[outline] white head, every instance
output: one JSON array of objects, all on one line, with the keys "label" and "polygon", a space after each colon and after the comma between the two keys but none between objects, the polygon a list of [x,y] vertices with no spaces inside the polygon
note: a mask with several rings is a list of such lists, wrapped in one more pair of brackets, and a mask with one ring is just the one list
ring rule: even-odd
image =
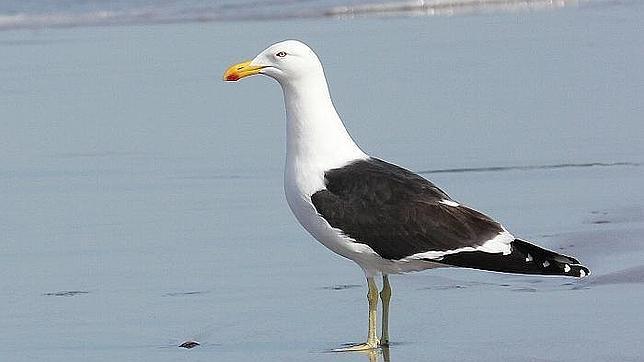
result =
[{"label": "white head", "polygon": [[[270,46],[259,54],[253,60],[236,64],[228,68],[224,74],[224,81],[235,81],[256,74],[262,74],[277,80],[283,88],[287,122],[287,173],[299,167],[308,167],[315,179],[314,188],[323,187],[324,181],[320,176],[325,170],[339,167],[354,159],[368,157],[354,142],[346,130],[331,100],[321,63],[313,50],[303,43],[295,40],[287,40]],[[322,187],[315,182],[321,182]]]},{"label": "white head", "polygon": [[276,80],[282,85],[313,76],[323,76],[323,71],[322,66],[316,54],[305,44],[296,40],[287,40],[272,45],[260,53],[251,61],[247,61],[233,65],[227,69],[224,75],[224,80],[229,81],[236,81],[245,77],[257,74],[261,74],[266,75]]}]

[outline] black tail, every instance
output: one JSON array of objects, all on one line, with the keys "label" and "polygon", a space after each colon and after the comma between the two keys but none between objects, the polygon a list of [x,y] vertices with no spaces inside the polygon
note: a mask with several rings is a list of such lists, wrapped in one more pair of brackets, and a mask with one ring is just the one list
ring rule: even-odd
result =
[{"label": "black tail", "polygon": [[439,262],[455,266],[501,272],[525,274],[557,275],[575,277],[584,277],[590,274],[590,270],[586,267],[580,264],[577,259],[548,250],[519,239],[515,239],[511,244],[511,253],[504,255],[501,252],[496,254],[479,251],[461,252],[444,256]]}]

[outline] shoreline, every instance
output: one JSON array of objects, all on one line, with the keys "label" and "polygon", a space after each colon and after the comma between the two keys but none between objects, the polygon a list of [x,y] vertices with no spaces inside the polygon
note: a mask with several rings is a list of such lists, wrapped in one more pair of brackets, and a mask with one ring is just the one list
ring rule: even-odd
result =
[{"label": "shoreline", "polygon": [[109,10],[102,10],[87,12],[68,12],[0,14],[0,31],[25,30],[39,30],[55,28],[68,28],[159,25],[219,22],[224,23],[247,21],[274,21],[316,19],[341,19],[364,18],[455,16],[460,15],[546,11],[578,8],[598,4],[618,5],[613,0],[563,0],[554,2],[550,0],[430,0],[410,1],[401,1],[364,3],[340,5],[301,7],[294,10],[278,8],[266,10],[240,9],[233,11],[225,7],[175,9],[137,8],[117,11]]}]

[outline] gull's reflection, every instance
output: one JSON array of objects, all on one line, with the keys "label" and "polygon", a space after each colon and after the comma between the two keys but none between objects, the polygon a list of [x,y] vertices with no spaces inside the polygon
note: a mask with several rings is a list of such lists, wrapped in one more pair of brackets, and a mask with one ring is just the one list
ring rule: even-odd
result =
[{"label": "gull's reflection", "polygon": [[359,344],[348,343],[350,344],[344,344],[342,349],[335,349],[325,351],[328,353],[352,353],[363,354],[367,356],[369,362],[391,362],[390,346],[381,346],[375,349],[361,350],[346,350],[346,346],[359,345]]},{"label": "gull's reflection", "polygon": [[[389,346],[383,346],[379,348],[360,352],[366,354],[368,357],[369,362],[380,362],[378,361],[386,362],[390,362],[391,360],[390,354],[390,350]],[[378,358],[381,357],[383,358]]]}]

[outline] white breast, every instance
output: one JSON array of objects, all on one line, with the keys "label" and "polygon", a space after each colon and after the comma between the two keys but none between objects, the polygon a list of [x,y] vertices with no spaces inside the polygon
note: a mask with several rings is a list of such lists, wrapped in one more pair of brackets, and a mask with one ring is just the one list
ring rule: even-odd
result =
[{"label": "white breast", "polygon": [[318,213],[311,201],[311,196],[316,192],[324,189],[324,171],[319,169],[314,165],[296,160],[289,162],[287,156],[287,164],[285,170],[285,177],[284,181],[285,193],[288,204],[295,217],[306,230],[321,243],[336,253],[345,257],[355,260],[357,257],[356,253],[369,253],[370,248],[365,249],[366,245],[353,242],[339,231],[330,226],[328,222],[322,217]]}]

